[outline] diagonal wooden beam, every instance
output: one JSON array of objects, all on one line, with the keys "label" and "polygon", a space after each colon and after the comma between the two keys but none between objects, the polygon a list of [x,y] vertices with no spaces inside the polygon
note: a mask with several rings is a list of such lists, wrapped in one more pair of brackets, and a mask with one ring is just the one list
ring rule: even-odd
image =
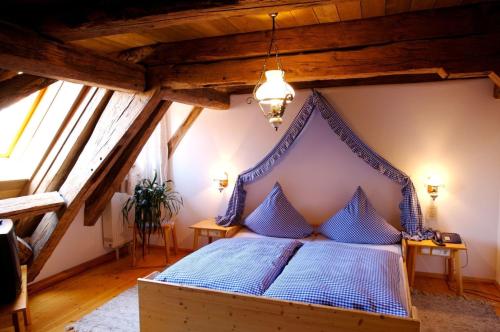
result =
[{"label": "diagonal wooden beam", "polygon": [[172,157],[177,147],[190,128],[203,110],[203,108],[195,106],[187,117],[174,134],[170,139],[168,143],[168,160]]},{"label": "diagonal wooden beam", "polygon": [[[448,78],[447,70],[452,67],[454,72],[461,73],[471,73],[477,77],[484,77],[500,65],[500,33],[485,35],[394,43],[386,45],[373,46],[352,50],[351,49],[282,56],[281,61],[286,72],[286,79],[290,82],[300,82],[379,77],[383,76],[409,74],[431,74],[438,73],[443,78]],[[258,80],[263,64],[262,59],[254,58],[239,60],[227,60],[207,63],[158,66],[150,68],[150,75],[156,79],[161,85],[174,89],[185,89],[208,88],[229,86],[254,85]]]},{"label": "diagonal wooden beam", "polygon": [[161,94],[158,89],[143,94],[115,93],[102,114],[90,138],[74,166],[59,190],[66,202],[66,207],[54,213],[46,214],[31,237],[34,253],[34,260],[29,269],[29,280],[33,280],[37,276],[74,219],[83,206],[85,201],[107,177],[114,176],[109,172],[120,156],[121,148],[130,144],[161,101]]},{"label": "diagonal wooden beam", "polygon": [[24,29],[14,25],[0,21],[0,64],[2,68],[14,71],[21,71],[33,75],[54,79],[82,83],[87,85],[103,87],[115,90],[132,91],[145,91],[145,77],[144,68],[140,65],[123,62],[106,56],[94,54],[87,50],[83,50],[68,46],[48,39],[32,31]]},{"label": "diagonal wooden beam", "polygon": [[182,90],[163,89],[163,95],[164,99],[176,102],[197,106],[204,108],[216,109],[221,110],[226,110],[230,108],[230,97],[228,93],[220,91],[213,89],[204,89]]},{"label": "diagonal wooden beam", "polygon": [[56,192],[46,192],[48,193],[43,193],[18,197],[0,200],[0,219],[14,219],[30,217],[47,213],[48,212],[57,210],[65,204],[64,199]]},{"label": "diagonal wooden beam", "polygon": [[114,193],[118,191],[120,185],[124,180],[136,160],[142,149],[159,123],[166,113],[172,103],[171,101],[161,101],[152,115],[149,120],[145,122],[143,126],[136,136],[128,146],[123,147],[124,151],[120,153],[120,157],[110,171],[111,176],[107,177],[89,197],[85,202],[84,221],[84,226],[93,226],[102,214],[107,204],[111,199]]},{"label": "diagonal wooden beam", "polygon": [[[423,11],[359,20],[296,27],[276,30],[275,38],[281,55],[371,46],[407,41],[455,37],[488,33],[500,32],[500,3],[487,3],[469,6]],[[159,44],[125,50],[120,53],[119,57],[131,61],[140,62],[150,66],[166,64],[192,63],[257,57],[266,55],[270,38],[270,31],[257,31],[248,33]]]},{"label": "diagonal wooden beam", "polygon": [[[224,1],[172,1],[157,1],[152,4],[142,3],[137,8],[125,7],[118,4],[108,12],[102,11],[86,13],[88,18],[80,18],[81,23],[74,24],[45,24],[42,28],[43,32],[64,41],[68,41],[128,33],[139,33],[168,27],[174,25],[190,23],[226,17],[261,14],[297,9],[313,6],[344,2],[348,0],[228,0]],[[99,17],[97,20],[89,17]]]},{"label": "diagonal wooden beam", "polygon": [[496,71],[489,74],[489,77],[492,81],[494,85],[493,90],[493,95],[495,99],[500,99],[500,70]]},{"label": "diagonal wooden beam", "polygon": [[10,79],[0,82],[0,111],[5,108],[26,97],[37,91],[45,88],[56,81],[56,80],[44,78],[36,76],[28,75],[22,74],[24,75],[17,75]]}]

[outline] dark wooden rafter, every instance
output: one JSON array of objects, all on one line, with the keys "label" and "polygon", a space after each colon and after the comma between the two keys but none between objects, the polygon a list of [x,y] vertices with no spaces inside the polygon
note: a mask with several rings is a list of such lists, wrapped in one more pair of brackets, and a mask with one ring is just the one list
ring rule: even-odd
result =
[{"label": "dark wooden rafter", "polygon": [[0,64],[2,68],[14,71],[21,71],[29,74],[53,79],[69,81],[118,90],[131,91],[145,91],[145,75],[144,68],[139,65],[125,62],[106,56],[94,54],[87,50],[83,50],[65,45],[48,39],[32,31],[24,29],[8,23],[0,22]]},{"label": "dark wooden rafter", "polygon": [[[438,74],[443,78],[448,78],[451,74],[456,75],[451,78],[468,77],[486,77],[500,64],[500,34],[489,34],[476,36],[393,43],[388,45],[373,46],[354,50],[342,50],[319,52],[311,54],[283,55],[281,61],[286,71],[286,79],[290,82],[316,81],[363,78],[369,78],[392,75],[413,74]],[[159,80],[159,84],[175,89],[189,89],[213,87],[251,85],[256,83],[262,68],[262,60],[258,58],[239,60],[227,60],[208,63],[171,65],[151,67],[151,75]]]},{"label": "dark wooden rafter", "polygon": [[149,4],[142,2],[140,7],[127,7],[118,2],[110,11],[97,10],[84,13],[89,17],[99,17],[95,19],[89,19],[80,17],[73,20],[80,20],[79,23],[66,24],[48,23],[42,26],[43,32],[60,40],[68,41],[128,33],[137,33],[164,28],[174,25],[189,23],[225,17],[239,16],[257,14],[265,14],[276,11],[282,11],[346,1],[348,0],[224,0],[214,1],[199,0],[195,1],[155,1]]},{"label": "dark wooden rafter", "polygon": [[195,121],[199,116],[204,108],[195,106],[187,117],[173,135],[170,139],[168,143],[168,160],[172,157],[177,147],[180,143],[183,138],[189,130]]},{"label": "dark wooden rafter", "polygon": [[5,108],[26,97],[30,95],[35,92],[45,88],[51,84],[55,82],[55,80],[46,78],[23,74],[24,75],[17,75],[7,80],[0,82],[0,111]]},{"label": "dark wooden rafter", "polygon": [[6,70],[0,69],[0,82],[2,82],[6,80],[8,80],[18,75],[18,73],[13,71]]},{"label": "dark wooden rafter", "polygon": [[99,119],[91,136],[59,191],[67,203],[66,207],[54,213],[49,213],[44,216],[31,238],[34,251],[34,260],[29,269],[29,280],[33,280],[39,273],[70,225],[74,220],[85,201],[107,177],[113,176],[110,171],[120,157],[124,147],[130,144],[162,100],[160,91],[156,89],[147,93],[133,94],[117,92],[112,97]]},{"label": "dark wooden rafter", "polygon": [[120,185],[124,180],[137,158],[141,151],[158,124],[164,116],[172,103],[173,102],[163,100],[158,105],[156,110],[151,115],[149,120],[145,122],[143,126],[129,145],[123,148],[124,152],[120,153],[121,157],[116,162],[110,171],[111,176],[107,177],[89,197],[85,202],[84,219],[84,225],[89,226],[93,226],[104,211],[108,202],[110,201],[114,193],[118,191]]},{"label": "dark wooden rafter", "polygon": [[[360,47],[383,45],[399,42],[443,38],[457,37],[485,33],[500,32],[500,5],[486,3],[470,6],[415,12],[367,19],[280,29],[276,30],[276,39],[280,54],[298,54],[306,52],[314,52],[343,49],[354,49]],[[119,57],[130,61],[139,62],[152,66],[165,64],[194,63],[258,57],[266,54],[270,37],[270,31],[262,31],[248,33],[161,44],[130,49],[120,53]]]},{"label": "dark wooden rafter", "polygon": [[38,215],[57,210],[65,204],[64,199],[56,192],[46,192],[48,193],[43,193],[0,200],[0,219],[15,219],[35,216]]},{"label": "dark wooden rafter", "polygon": [[183,103],[204,108],[208,108],[220,110],[226,110],[230,108],[230,97],[228,93],[220,91],[213,89],[203,89],[183,90],[179,90],[163,89],[163,95],[164,99],[172,101],[177,102]]}]

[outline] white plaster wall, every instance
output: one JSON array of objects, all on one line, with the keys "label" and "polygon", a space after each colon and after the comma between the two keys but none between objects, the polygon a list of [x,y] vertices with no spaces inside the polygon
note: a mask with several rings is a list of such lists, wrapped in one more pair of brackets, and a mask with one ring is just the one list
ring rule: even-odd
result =
[{"label": "white plaster wall", "polygon": [[[433,173],[442,176],[445,186],[436,202],[437,217],[429,218],[429,224],[444,231],[453,231],[461,234],[470,248],[468,266],[463,270],[465,275],[492,279],[496,278],[499,211],[500,163],[500,101],[492,98],[492,84],[488,79],[397,85],[332,88],[320,90],[360,137],[384,157],[411,176],[417,188],[424,213],[429,214],[430,199],[425,191],[425,178]],[[228,111],[204,111],[178,146],[170,168],[171,176],[183,196],[185,204],[178,218],[178,235],[181,247],[191,247],[192,233],[188,226],[204,218],[211,217],[224,212],[237,174],[255,164],[275,145],[310,93],[305,90],[297,92],[296,100],[288,108],[283,127],[276,134],[259,112],[256,105],[246,105],[246,96],[232,96],[232,108]],[[276,179],[280,181],[291,201],[311,223],[318,224],[343,206],[358,185],[362,185],[373,204],[393,225],[398,223],[399,188],[354,157],[316,115],[288,157],[266,178],[248,187],[249,207],[254,207],[267,193]],[[221,169],[230,173],[230,187],[221,194],[215,189],[212,179]],[[169,112],[172,134],[190,109],[177,104]],[[417,270],[439,272],[444,268],[441,259],[418,259]]]},{"label": "white plaster wall", "polygon": [[91,260],[107,253],[111,249],[104,248],[103,244],[101,219],[93,226],[89,227],[83,225],[84,215],[84,208],[82,208],[75,219],[72,223],[49,259],[40,272],[35,281],[41,280],[75,266]]}]

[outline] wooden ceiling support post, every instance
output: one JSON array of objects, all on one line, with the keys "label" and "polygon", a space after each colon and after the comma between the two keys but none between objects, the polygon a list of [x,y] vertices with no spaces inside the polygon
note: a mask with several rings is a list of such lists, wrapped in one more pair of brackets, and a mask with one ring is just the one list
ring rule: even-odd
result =
[{"label": "wooden ceiling support post", "polygon": [[87,85],[103,87],[115,90],[130,91],[145,91],[145,70],[142,66],[117,60],[107,56],[94,54],[87,50],[83,50],[50,40],[32,31],[24,29],[14,25],[0,21],[0,64],[2,68],[14,71],[21,71],[28,74],[60,80],[82,83]]},{"label": "wooden ceiling support post", "polygon": [[32,243],[34,251],[34,258],[29,270],[28,278],[31,282],[40,272],[42,268],[47,261],[84,204],[86,200],[106,178],[114,176],[109,172],[120,157],[119,151],[130,144],[144,125],[151,117],[162,99],[161,92],[157,89],[146,93],[135,94],[115,92],[99,119],[88,141],[61,187],[59,192],[65,200],[67,205],[56,213],[49,213],[44,216],[32,236]]},{"label": "wooden ceiling support post", "polygon": [[158,104],[157,108],[132,141],[132,143],[125,147],[119,152],[120,157],[110,171],[113,176],[107,177],[89,197],[85,202],[84,221],[84,226],[93,226],[101,215],[115,192],[117,192],[120,185],[124,180],[135,162],[142,149],[161,120],[168,110],[172,102],[163,100]]},{"label": "wooden ceiling support post", "polygon": [[201,107],[195,106],[187,117],[174,134],[170,139],[168,143],[168,160],[172,157],[177,147],[190,128],[201,113],[204,109]]},{"label": "wooden ceiling support post", "polygon": [[55,80],[41,77],[23,74],[24,75],[17,75],[11,78],[4,81],[0,82],[0,110],[7,107],[39,90],[45,88],[51,84],[55,82]]}]

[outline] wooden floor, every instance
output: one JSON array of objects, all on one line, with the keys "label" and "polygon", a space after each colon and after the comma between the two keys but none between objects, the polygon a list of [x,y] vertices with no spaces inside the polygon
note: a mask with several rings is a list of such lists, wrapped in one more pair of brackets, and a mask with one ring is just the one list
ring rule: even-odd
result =
[{"label": "wooden floor", "polygon": [[[118,260],[91,269],[77,276],[70,278],[51,287],[29,295],[29,301],[32,320],[31,331],[64,331],[66,325],[84,316],[122,292],[135,285],[137,278],[145,276],[154,271],[160,271],[164,269],[166,264],[163,248],[151,248],[151,252],[143,259],[138,259],[136,268],[131,266],[131,257],[127,256]],[[176,261],[185,255],[180,255],[170,258],[171,263]]]},{"label": "wooden floor", "polygon": [[[147,275],[151,272],[165,269],[165,258],[161,249],[157,248],[152,248],[150,253],[145,260],[139,260],[136,267],[131,267],[131,258],[127,256],[119,260],[96,267],[51,287],[30,295],[30,303],[32,318],[31,331],[64,331],[65,326],[85,315],[135,284],[137,278]],[[415,283],[416,288],[431,293],[455,295],[444,280],[426,277],[417,277]],[[479,291],[492,297],[500,298],[500,292],[494,285],[476,282],[465,282],[464,286],[466,290]],[[179,255],[170,260],[173,262],[183,257],[183,255]],[[466,293],[466,297],[477,297],[477,295]],[[497,314],[500,314],[500,308],[497,301]]]}]

